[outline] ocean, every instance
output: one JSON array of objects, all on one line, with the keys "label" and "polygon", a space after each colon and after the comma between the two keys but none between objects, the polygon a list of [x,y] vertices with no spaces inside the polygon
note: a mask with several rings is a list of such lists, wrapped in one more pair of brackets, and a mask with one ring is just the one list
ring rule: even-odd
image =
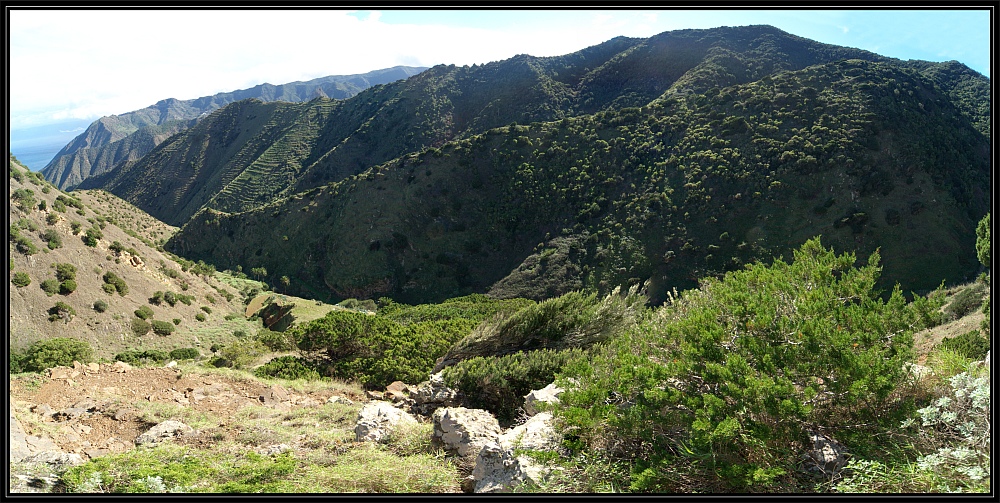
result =
[{"label": "ocean", "polygon": [[10,130],[10,152],[24,165],[33,171],[38,171],[45,167],[59,151],[74,138],[83,132],[94,120],[75,120],[15,130]]}]

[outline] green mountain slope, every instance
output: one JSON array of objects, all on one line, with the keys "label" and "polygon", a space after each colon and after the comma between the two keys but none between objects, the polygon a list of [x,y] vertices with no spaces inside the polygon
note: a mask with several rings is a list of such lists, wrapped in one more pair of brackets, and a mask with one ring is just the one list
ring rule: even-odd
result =
[{"label": "green mountain slope", "polygon": [[[522,55],[503,61],[470,67],[438,66],[406,80],[371,88],[335,107],[316,100],[307,105],[289,105],[261,110],[267,117],[243,126],[252,129],[262,124],[284,136],[247,134],[240,139],[246,144],[235,149],[226,137],[209,135],[212,120],[228,120],[228,114],[205,118],[204,128],[171,138],[170,152],[200,149],[218,162],[206,163],[194,157],[161,153],[122,166],[106,178],[89,180],[82,188],[104,188],[134,203],[166,222],[180,226],[192,213],[192,206],[175,207],[173,201],[196,200],[189,194],[163,192],[165,187],[193,188],[193,172],[226,169],[225,182],[208,189],[220,195],[196,199],[214,210],[230,212],[244,211],[288,195],[342,179],[399,156],[511,123],[526,124],[645,104],[667,92],[684,94],[706,91],[714,87],[747,82],[779,69],[800,69],[813,64],[847,58],[886,60],[869,52],[815,43],[765,26],[669,32],[646,39],[617,38],[566,56],[543,58]],[[226,185],[237,178],[243,178],[237,185]],[[277,176],[262,175],[268,170]]]},{"label": "green mountain slope", "polygon": [[[240,293],[216,278],[178,261],[158,247],[178,229],[162,224],[132,205],[108,193],[96,191],[62,192],[11,158],[9,165],[9,250],[10,268],[8,340],[11,351],[22,351],[35,342],[56,337],[72,337],[90,343],[97,357],[110,359],[121,351],[143,349],[169,350],[194,347],[207,355],[212,344],[233,341],[233,330],[246,330],[253,325],[244,318]],[[153,311],[148,321],[169,326],[171,332],[154,333],[148,324],[142,333],[135,328],[136,311],[142,307]],[[172,301],[154,302],[149,299],[169,291]]]},{"label": "green mountain slope", "polygon": [[471,292],[489,292],[495,296],[541,298],[583,287],[602,289],[649,280],[649,296],[661,301],[669,289],[691,287],[699,277],[741,267],[745,263],[787,253],[818,233],[833,248],[865,256],[880,248],[885,286],[900,282],[905,291],[934,288],[943,279],[958,282],[975,274],[978,266],[966,251],[975,243],[975,224],[990,206],[990,142],[965,106],[953,103],[941,86],[914,65],[889,61],[845,60],[767,75],[757,81],[698,92],[668,93],[650,104],[546,122],[501,127],[392,160],[341,181],[299,193],[257,209],[234,214],[203,208],[166,245],[175,252],[225,268],[265,267],[272,277],[289,276],[292,291],[322,298],[390,296],[409,303],[434,301]]},{"label": "green mountain slope", "polygon": [[249,89],[240,90],[189,100],[166,99],[144,109],[99,119],[63,148],[42,171],[44,177],[62,189],[75,187],[87,178],[107,172],[122,161],[139,159],[167,137],[192,126],[197,119],[232,102],[253,98],[266,102],[277,101],[300,102],[322,97],[346,99],[369,87],[407,78],[426,68],[398,66],[356,75],[322,77],[308,81],[278,85],[262,84]]}]

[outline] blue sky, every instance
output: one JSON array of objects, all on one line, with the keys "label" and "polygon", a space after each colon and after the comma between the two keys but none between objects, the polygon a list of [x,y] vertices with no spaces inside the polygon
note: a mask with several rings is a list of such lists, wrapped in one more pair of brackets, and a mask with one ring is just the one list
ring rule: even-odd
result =
[{"label": "blue sky", "polygon": [[748,10],[667,10],[379,10],[375,11],[309,10],[8,10],[10,59],[9,113],[12,129],[118,114],[142,108],[166,98],[190,99],[267,83],[278,84],[330,75],[356,74],[397,65],[428,66],[439,64],[472,65],[505,59],[520,54],[551,56],[573,52],[617,36],[648,37],[668,30],[768,24],[793,34],[826,43],[854,47],[897,58],[936,61],[957,60],[990,77],[992,12],[988,10]]}]

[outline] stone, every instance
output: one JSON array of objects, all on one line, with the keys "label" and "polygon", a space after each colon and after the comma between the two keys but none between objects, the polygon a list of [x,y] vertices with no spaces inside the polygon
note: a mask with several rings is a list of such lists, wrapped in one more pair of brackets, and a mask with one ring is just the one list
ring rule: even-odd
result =
[{"label": "stone", "polygon": [[327,403],[335,403],[347,405],[353,405],[354,403],[353,401],[347,398],[340,396],[332,396],[327,399]]},{"label": "stone", "polygon": [[188,434],[193,433],[193,429],[189,426],[179,421],[169,420],[156,425],[146,432],[138,436],[135,441],[136,446],[146,444],[160,442],[182,434]]},{"label": "stone", "polygon": [[476,456],[481,448],[487,444],[496,442],[501,432],[499,425],[495,417],[487,411],[479,409],[469,409],[462,407],[444,407],[433,411],[433,431],[432,442],[441,445],[448,453],[462,457],[469,457]]},{"label": "stone", "polygon": [[290,401],[289,393],[282,387],[278,385],[272,385],[269,389],[265,391],[263,395],[260,396],[260,401],[267,405],[271,406]]},{"label": "stone", "polygon": [[111,371],[119,373],[125,373],[131,370],[132,368],[128,363],[120,361],[116,361],[111,367]]},{"label": "stone", "polygon": [[561,436],[553,429],[551,413],[542,412],[533,416],[526,422],[501,434],[495,443],[486,444],[478,453],[472,475],[476,482],[473,491],[477,493],[509,492],[525,482],[537,485],[552,471],[549,467],[542,465],[527,456],[515,456],[514,452],[519,449],[541,451],[557,451],[560,447]]},{"label": "stone", "polygon": [[277,444],[258,448],[256,451],[258,454],[266,456],[275,455],[290,451],[292,450],[292,447],[286,444]]},{"label": "stone", "polygon": [[437,409],[443,407],[457,407],[461,405],[463,396],[458,391],[447,387],[444,382],[442,375],[438,373],[430,376],[428,381],[410,389],[410,397],[413,401],[411,409],[414,413],[426,416],[431,414]]},{"label": "stone", "polygon": [[807,470],[826,476],[832,476],[840,472],[847,465],[847,458],[844,446],[831,437],[816,432],[810,431],[808,433],[810,441],[813,443],[813,449],[807,453],[803,455],[805,461]]},{"label": "stone", "polygon": [[528,416],[532,416],[540,412],[540,404],[544,403],[551,404],[559,402],[559,397],[565,390],[556,386],[554,382],[547,386],[539,390],[534,390],[530,392],[525,396],[525,400],[523,408]]},{"label": "stone", "polygon": [[89,373],[98,373],[100,370],[100,364],[95,362],[92,362],[87,364],[86,372]]},{"label": "stone", "polygon": [[418,423],[412,415],[395,407],[390,403],[383,401],[373,401],[362,408],[358,415],[355,428],[355,432],[357,441],[365,441],[378,442],[390,435],[394,430],[404,425],[414,425]]}]

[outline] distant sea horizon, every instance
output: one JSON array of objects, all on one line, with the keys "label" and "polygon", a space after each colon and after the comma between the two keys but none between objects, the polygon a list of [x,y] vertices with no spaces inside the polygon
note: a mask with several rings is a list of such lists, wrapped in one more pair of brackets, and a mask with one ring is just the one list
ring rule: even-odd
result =
[{"label": "distant sea horizon", "polygon": [[77,136],[84,132],[94,119],[74,119],[74,120],[15,130],[10,130],[10,152],[25,166],[34,171],[40,171],[53,159],[58,152]]}]

